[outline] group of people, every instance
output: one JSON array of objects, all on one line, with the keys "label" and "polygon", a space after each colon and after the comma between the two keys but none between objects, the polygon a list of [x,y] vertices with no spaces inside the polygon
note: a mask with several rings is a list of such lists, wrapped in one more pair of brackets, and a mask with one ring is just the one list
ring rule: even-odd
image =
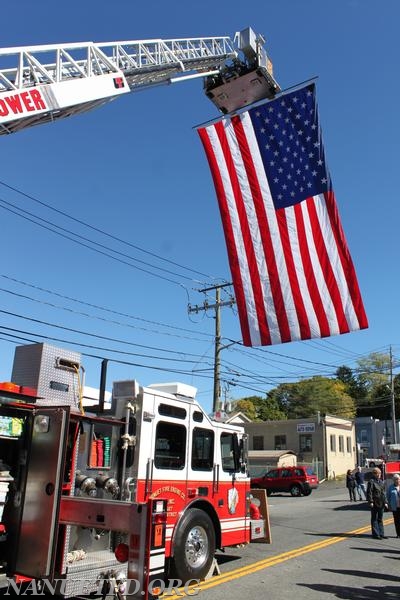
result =
[{"label": "group of people", "polygon": [[397,538],[400,538],[400,474],[393,474],[393,482],[386,491],[385,483],[382,478],[382,474],[380,468],[373,468],[372,475],[365,488],[364,475],[360,466],[354,473],[349,469],[346,474],[346,486],[349,492],[350,501],[355,501],[358,494],[358,500],[363,500],[362,495],[369,505],[371,512],[371,527],[372,537],[376,539],[387,539],[384,533],[383,516],[385,510],[392,511],[395,529]]},{"label": "group of people", "polygon": [[350,468],[346,474],[346,486],[349,492],[350,501],[356,501],[356,494],[358,494],[358,500],[363,500],[362,495],[364,496],[364,500],[367,499],[364,479],[364,475],[360,466],[358,466],[354,474]]}]

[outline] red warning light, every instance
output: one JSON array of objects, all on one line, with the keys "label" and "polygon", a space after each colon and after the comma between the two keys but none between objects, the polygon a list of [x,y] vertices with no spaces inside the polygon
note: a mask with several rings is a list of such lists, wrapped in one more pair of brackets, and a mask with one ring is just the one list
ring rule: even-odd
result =
[{"label": "red warning light", "polygon": [[117,560],[117,561],[122,563],[128,561],[129,553],[129,549],[128,545],[124,543],[119,543],[115,549],[114,553]]}]

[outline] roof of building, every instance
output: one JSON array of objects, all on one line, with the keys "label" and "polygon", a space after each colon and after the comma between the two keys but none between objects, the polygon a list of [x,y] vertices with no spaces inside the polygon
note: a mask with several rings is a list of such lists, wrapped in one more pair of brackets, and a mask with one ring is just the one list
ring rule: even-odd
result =
[{"label": "roof of building", "polygon": [[227,417],[225,420],[226,423],[251,423],[252,421],[249,417],[242,412],[238,411],[227,415]]}]

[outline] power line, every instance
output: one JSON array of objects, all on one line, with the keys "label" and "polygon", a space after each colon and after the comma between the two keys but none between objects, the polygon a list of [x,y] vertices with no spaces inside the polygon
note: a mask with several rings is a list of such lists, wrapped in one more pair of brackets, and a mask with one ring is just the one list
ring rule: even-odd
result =
[{"label": "power line", "polygon": [[[113,314],[119,315],[142,322],[148,323],[189,333],[191,341],[202,341],[193,337],[194,330],[172,326],[167,324],[140,318],[126,313],[122,313],[96,304],[85,302],[76,298],[55,292],[39,286],[2,274],[0,276],[7,280],[50,294],[70,301]],[[242,370],[250,376],[255,378],[261,383],[268,385],[277,385],[279,380],[297,377],[303,378],[310,376],[292,372],[277,366],[277,363],[284,363],[283,360],[271,358],[274,353],[268,350],[268,360],[263,357],[259,357],[254,354],[255,349],[251,349],[252,353],[252,359],[261,364],[268,364],[275,363],[275,368],[288,373],[285,377],[284,375],[261,374],[251,370],[247,370],[237,364],[224,360],[223,364],[228,366],[229,369],[235,369],[237,373]],[[76,312],[67,307],[61,307],[57,305],[32,298],[3,288],[3,291],[26,299],[30,301],[42,303],[68,312]],[[250,352],[242,346],[241,350],[237,345],[231,347],[231,351],[240,353],[250,358]],[[102,317],[81,312],[77,313],[90,318],[104,320]],[[105,321],[124,326],[131,327],[135,327],[128,323],[121,323],[117,321],[105,319]],[[197,334],[214,339],[212,334],[197,332]],[[323,376],[330,377],[335,376],[334,372],[323,373]],[[294,361],[302,361],[302,359],[295,357],[289,357]],[[153,333],[165,335],[165,333],[158,330]],[[319,363],[313,361],[314,366]]]},{"label": "power line", "polygon": [[[0,330],[2,329],[33,336],[40,339],[44,338],[59,342],[76,345],[83,347],[114,353],[130,356],[140,356],[144,358],[148,358],[163,361],[176,361],[190,363],[195,363],[196,361],[186,359],[181,356],[180,358],[164,357],[150,355],[109,348],[105,348],[89,344],[85,344],[84,342],[75,342],[51,336],[42,335],[42,333],[38,334],[0,325]],[[3,331],[3,335],[7,335],[7,333]]]},{"label": "power line", "polygon": [[[153,253],[145,251],[142,249],[119,238],[90,225],[64,212],[54,208],[19,190],[0,181],[1,184],[16,192],[21,194],[56,212],[73,220],[82,225],[86,226],[95,231],[111,238],[121,243],[124,243],[137,249],[145,252],[164,261],[163,257],[160,257]],[[83,236],[74,232],[67,232],[70,234],[82,240],[88,241],[98,247],[105,249],[118,255],[151,267],[155,269],[160,270],[178,277],[182,277],[186,279],[191,279],[187,277],[166,269],[145,262],[108,247],[92,240],[88,240]],[[85,243],[83,244],[77,240],[50,229],[55,234],[62,235],[71,241],[78,243],[92,250],[115,260],[119,260],[125,264],[134,268],[138,268],[149,274],[166,280],[170,282],[184,287],[181,283],[140,268],[125,261],[122,261],[115,256],[109,255],[94,248]],[[67,231],[66,229],[54,223],[52,223],[18,207],[4,200],[2,201],[9,206],[13,206],[18,210],[54,227],[62,231]],[[264,351],[265,353],[272,354],[293,360],[297,360],[303,362],[307,362],[314,365],[314,370],[316,365],[325,366],[329,366],[325,363],[321,363],[316,361],[308,361],[305,359],[298,359],[279,353],[273,353],[270,351]],[[188,269],[186,267],[165,259],[168,262],[180,268]],[[26,218],[21,214],[13,211],[9,211],[22,218]],[[43,224],[32,221],[35,224],[47,228]],[[14,293],[7,290],[2,290],[8,293]],[[276,359],[270,359],[270,362],[277,361]],[[192,269],[187,270],[198,273]],[[66,308],[62,308],[62,310],[70,310]],[[83,315],[89,317],[93,317],[90,315]],[[4,207],[5,210],[9,210]],[[261,375],[256,377],[261,377]]]},{"label": "power line", "polygon": [[[73,232],[63,233],[66,229],[56,224],[35,215],[26,210],[15,207],[18,210],[13,210],[6,206],[0,204],[0,208],[13,214],[59,236],[64,238],[90,250],[125,265],[168,282],[184,287],[182,283],[159,274],[153,273],[147,269],[130,263],[123,259],[91,246],[89,244],[102,248],[121,256],[125,256],[131,260],[145,264],[149,264],[139,259],[131,257],[111,248],[109,248],[92,240],[87,240],[85,237]],[[171,272],[161,267],[150,265],[152,268],[171,273]],[[10,206],[10,203],[0,198],[0,202]],[[174,275],[189,279],[188,277],[173,273]],[[61,231],[58,231],[51,228],[53,227]],[[72,235],[79,239],[71,238]],[[34,221],[37,219],[42,222]],[[44,223],[50,224],[50,227]],[[85,242],[80,240],[86,240]]]},{"label": "power line", "polygon": [[[85,303],[81,301],[62,294],[58,294],[50,291],[45,288],[38,287],[5,275],[0,275],[8,280],[22,284],[32,288],[61,297],[61,298],[71,300],[78,303],[87,304],[93,307],[103,310],[109,310],[101,306]],[[248,375],[252,376],[260,382],[260,383],[265,381],[266,384],[272,385],[275,383],[271,380],[276,378],[272,376],[267,377],[252,371],[247,370]],[[13,295],[21,296],[31,301],[43,302],[21,294],[17,294],[9,290],[3,290]],[[233,367],[236,371],[240,371],[241,367],[233,363],[224,360],[224,364],[229,365],[230,370]],[[49,305],[55,308],[60,308],[67,311],[71,312],[71,308],[62,307],[48,302],[44,302],[44,304]],[[95,316],[84,313],[78,313],[91,318],[100,318]],[[130,324],[126,324],[114,321],[110,322],[115,323],[125,326],[131,326]],[[130,318],[135,318],[131,315],[126,315]],[[211,334],[207,334],[207,337],[212,337]],[[193,333],[190,329],[188,333]],[[193,335],[190,339],[194,340]],[[165,323],[160,325],[165,326]],[[118,312],[116,311],[109,311],[112,312]],[[158,330],[157,333],[161,333]],[[121,313],[124,315],[126,313]]]},{"label": "power line", "polygon": [[[81,354],[89,358],[96,359],[101,361],[105,359],[112,363],[159,371],[183,375],[191,376],[191,370],[187,370],[163,367],[156,365],[149,365],[118,359],[116,358],[104,357],[104,355],[93,354],[82,351]],[[32,343],[37,343],[38,340],[20,337],[10,334],[10,337],[14,337],[17,339],[26,341]],[[77,346],[78,348],[85,347],[91,348],[92,347],[78,342],[68,341],[69,345]],[[40,335],[40,338],[49,340],[66,342],[66,340],[61,340],[57,338],[49,336],[44,336]],[[201,374],[197,376],[207,379],[211,379],[211,378]],[[10,340],[2,338],[0,334],[0,339],[9,342]],[[93,349],[97,349],[94,345]],[[5,333],[2,335],[9,335]]]},{"label": "power line", "polygon": [[[164,352],[171,354],[175,354],[181,357],[185,354],[193,357],[197,359],[199,358],[199,354],[187,353],[185,352],[166,349],[136,343],[101,335],[83,331],[81,330],[52,323],[31,317],[27,317],[10,311],[0,310],[0,313],[15,317],[35,323],[74,333],[108,341],[116,342],[125,345],[132,346]],[[6,329],[10,329],[16,331],[15,329],[4,326],[0,326]]]},{"label": "power line", "polygon": [[[195,332],[192,330],[174,326],[137,317],[116,311],[97,305],[91,303],[87,303],[83,301],[53,292],[44,288],[40,288],[3,275],[0,275],[2,277],[50,294],[93,308],[111,313],[151,324],[189,333],[192,334],[189,339],[193,341],[203,341],[193,337],[194,333],[208,337],[212,337],[211,334],[200,332]],[[80,311],[76,311],[68,307],[61,306],[47,301],[41,300],[4,288],[0,288],[0,291],[26,300],[75,314],[121,326],[148,331],[162,335],[174,335],[181,338],[185,336],[162,332],[158,330],[154,331],[144,327],[139,327],[131,324],[109,319]]]},{"label": "power line", "polygon": [[0,180],[0,184],[9,189],[56,213],[73,221],[89,229],[116,241],[155,258],[163,262],[165,262],[175,266],[206,278],[210,280],[210,276],[189,267],[187,267],[143,248],[116,236],[67,213],[58,209],[43,201],[5,182]]}]

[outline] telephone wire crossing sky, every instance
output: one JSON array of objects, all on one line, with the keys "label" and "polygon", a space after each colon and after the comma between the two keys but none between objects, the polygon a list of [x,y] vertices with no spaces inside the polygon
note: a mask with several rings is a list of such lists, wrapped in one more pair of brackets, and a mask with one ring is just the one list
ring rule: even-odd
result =
[{"label": "telephone wire crossing sky", "polygon": [[219,203],[244,344],[248,346],[268,345],[329,336],[367,328],[368,324],[354,268],[339,217],[334,193],[325,159],[316,101],[315,84],[308,85],[199,129],[199,133],[209,162]]}]

